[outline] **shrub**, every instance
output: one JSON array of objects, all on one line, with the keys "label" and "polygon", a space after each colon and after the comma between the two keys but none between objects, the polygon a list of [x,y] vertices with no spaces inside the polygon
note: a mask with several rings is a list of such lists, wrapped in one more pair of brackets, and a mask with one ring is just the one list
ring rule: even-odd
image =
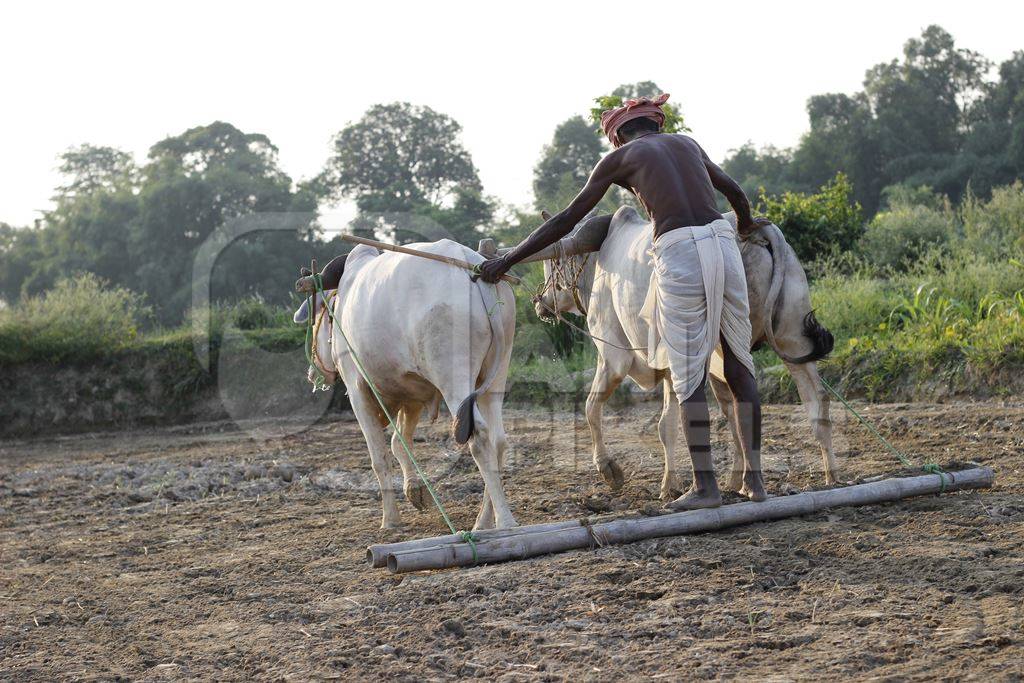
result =
[{"label": "shrub", "polygon": [[1019,180],[1012,185],[994,189],[990,200],[986,202],[980,200],[971,193],[966,196],[961,207],[961,219],[963,223],[965,248],[974,253],[993,259],[1004,259],[1024,252],[1024,184]]},{"label": "shrub", "polygon": [[833,251],[845,251],[851,249],[864,231],[861,205],[852,199],[853,188],[846,176],[840,172],[816,194],[808,195],[801,193],[787,192],[780,196],[772,196],[762,193],[757,208],[781,228],[787,240],[801,260],[806,263]]},{"label": "shrub", "polygon": [[228,317],[234,325],[243,330],[251,330],[287,327],[293,325],[292,318],[292,312],[280,305],[272,305],[265,302],[262,297],[255,295],[235,302],[228,307]]},{"label": "shrub", "polygon": [[95,275],[87,273],[72,278],[59,280],[51,289],[39,296],[24,298],[18,306],[0,310],[0,363],[14,363],[32,360],[55,362],[98,356],[125,348],[137,338],[139,325],[152,314],[142,296],[120,287],[111,287]]},{"label": "shrub", "polygon": [[946,249],[955,233],[954,215],[949,208],[937,209],[922,205],[899,204],[891,209],[878,213],[867,227],[858,244],[858,250],[871,264],[880,269],[903,271],[926,252],[933,249]]}]

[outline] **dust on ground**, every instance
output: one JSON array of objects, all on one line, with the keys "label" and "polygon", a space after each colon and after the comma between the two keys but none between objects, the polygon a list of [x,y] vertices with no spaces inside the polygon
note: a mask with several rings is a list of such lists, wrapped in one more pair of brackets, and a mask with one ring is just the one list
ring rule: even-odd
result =
[{"label": "dust on ground", "polygon": [[[397,576],[364,565],[365,545],[445,532],[436,511],[418,512],[401,499],[406,529],[382,532],[376,484],[359,430],[351,418],[324,422],[287,436],[289,424],[274,424],[281,437],[227,423],[23,440],[0,446],[0,677],[7,679],[343,679],[375,675],[411,680],[469,677],[552,680],[637,678],[1021,678],[1024,667],[1024,405],[991,402],[949,405],[878,405],[863,409],[918,462],[974,461],[996,469],[995,489],[825,512],[697,536],[669,538],[484,567]],[[509,410],[505,420],[513,446],[504,481],[520,523],[573,519],[597,512],[635,510],[656,504],[662,470],[654,405],[642,404],[606,413],[607,441],[630,477],[622,493],[610,494],[589,462],[589,438],[579,416]],[[765,469],[772,494],[821,486],[820,460],[799,406],[765,408]],[[470,458],[456,451],[441,422],[424,428],[415,445],[458,525],[472,525],[483,489]],[[891,455],[835,408],[837,456],[849,479],[897,470]],[[715,451],[721,480],[727,468],[726,434],[719,419]]]}]

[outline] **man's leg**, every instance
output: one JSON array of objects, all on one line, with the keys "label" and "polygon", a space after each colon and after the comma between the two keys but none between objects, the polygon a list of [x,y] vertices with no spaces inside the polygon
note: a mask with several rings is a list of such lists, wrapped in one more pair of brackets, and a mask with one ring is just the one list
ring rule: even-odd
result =
[{"label": "man's leg", "polygon": [[682,425],[689,450],[693,469],[693,482],[688,492],[666,506],[677,511],[721,506],[722,500],[715,475],[710,444],[710,418],[705,392],[706,374],[699,387],[687,398],[681,402],[682,412]]},{"label": "man's leg", "polygon": [[755,379],[748,369],[734,354],[723,337],[722,344],[725,377],[735,401],[732,412],[735,432],[739,437],[745,465],[742,487],[739,492],[751,500],[759,502],[767,498],[764,486],[760,455],[761,447],[761,407]]}]

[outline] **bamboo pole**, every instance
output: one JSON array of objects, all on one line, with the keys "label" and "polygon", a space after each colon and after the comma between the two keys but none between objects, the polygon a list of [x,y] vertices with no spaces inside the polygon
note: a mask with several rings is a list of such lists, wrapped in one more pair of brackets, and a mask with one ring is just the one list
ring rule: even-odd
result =
[{"label": "bamboo pole", "polygon": [[[433,547],[463,542],[461,535],[445,535],[441,536],[384,544],[376,544],[368,546],[366,555],[367,563],[372,567],[376,568],[385,567],[387,563],[387,557],[392,553]],[[497,538],[550,531],[554,531],[581,526],[580,520],[565,521],[539,524],[500,529],[492,529],[473,532],[474,537],[482,541],[489,541]]]},{"label": "bamboo pole", "polygon": [[[464,260],[439,254],[435,254],[419,250],[360,237],[353,235],[343,234],[339,236],[343,241],[371,246],[383,250],[415,256],[452,265],[471,271],[475,271],[476,266]],[[521,280],[516,276],[505,274],[500,278],[514,285],[520,284]]]},{"label": "bamboo pole", "polygon": [[709,509],[682,512],[653,517],[623,519],[584,526],[571,526],[561,529],[497,537],[476,543],[475,548],[466,543],[453,543],[396,551],[387,555],[387,568],[393,573],[464,566],[528,558],[562,551],[633,542],[651,538],[689,534],[807,514],[829,508],[872,504],[927,494],[990,487],[995,476],[990,468],[976,468],[958,472],[889,479],[840,488],[772,498],[760,503],[746,502]]}]

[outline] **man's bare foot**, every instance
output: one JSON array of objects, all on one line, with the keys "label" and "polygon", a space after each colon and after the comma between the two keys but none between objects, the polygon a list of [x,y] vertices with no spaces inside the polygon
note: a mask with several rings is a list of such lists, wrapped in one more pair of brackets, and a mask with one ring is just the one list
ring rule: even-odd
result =
[{"label": "man's bare foot", "polygon": [[739,494],[746,497],[753,502],[764,502],[768,497],[763,484],[763,476],[761,472],[745,472],[743,476],[743,484],[739,491]]},{"label": "man's bare foot", "polygon": [[704,490],[698,490],[691,488],[688,492],[666,505],[667,508],[678,511],[719,507],[722,503],[722,498],[720,492],[716,490],[712,492]]}]

